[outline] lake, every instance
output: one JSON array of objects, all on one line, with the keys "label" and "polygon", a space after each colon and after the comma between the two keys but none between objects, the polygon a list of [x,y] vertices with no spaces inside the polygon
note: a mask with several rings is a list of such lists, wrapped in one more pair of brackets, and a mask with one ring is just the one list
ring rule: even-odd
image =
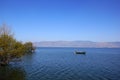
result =
[{"label": "lake", "polygon": [[[41,47],[43,48],[37,48],[35,53],[31,54],[28,54],[22,57],[20,62],[11,62],[9,66],[4,67],[0,67],[0,80],[119,80],[120,78],[120,49],[118,48],[59,48],[61,47],[56,48],[52,47],[54,48],[44,47],[46,48]],[[82,51],[86,51],[86,55],[78,54],[73,53],[77,50]]]}]

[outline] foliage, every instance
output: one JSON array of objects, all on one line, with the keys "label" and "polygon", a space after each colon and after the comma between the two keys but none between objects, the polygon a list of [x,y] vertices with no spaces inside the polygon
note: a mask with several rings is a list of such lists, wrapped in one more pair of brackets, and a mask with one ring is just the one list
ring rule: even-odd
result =
[{"label": "foliage", "polygon": [[30,53],[34,52],[35,48],[35,46],[34,48],[32,42],[26,42],[24,45],[26,49],[26,53]]},{"label": "foliage", "polygon": [[26,53],[32,52],[36,49],[32,46],[34,45],[30,42],[26,42],[24,45],[23,43],[16,40],[13,36],[13,35],[8,27],[4,24],[0,27],[0,63],[1,65],[5,65],[9,63],[10,61],[11,60],[15,58],[19,58],[25,54]]}]

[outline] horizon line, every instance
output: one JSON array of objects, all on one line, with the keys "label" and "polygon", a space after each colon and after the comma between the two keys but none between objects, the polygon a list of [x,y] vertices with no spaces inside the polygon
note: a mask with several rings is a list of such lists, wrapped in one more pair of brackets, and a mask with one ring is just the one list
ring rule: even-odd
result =
[{"label": "horizon line", "polygon": [[72,42],[76,41],[87,42],[120,42],[120,41],[96,41],[84,40],[43,40],[41,41],[31,41],[34,42],[63,42],[61,41],[68,42]]}]

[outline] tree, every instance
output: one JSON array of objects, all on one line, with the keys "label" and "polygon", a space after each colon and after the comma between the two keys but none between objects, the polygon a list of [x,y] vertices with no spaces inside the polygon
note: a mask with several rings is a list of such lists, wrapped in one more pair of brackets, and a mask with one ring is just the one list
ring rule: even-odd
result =
[{"label": "tree", "polygon": [[19,58],[25,54],[25,53],[29,51],[30,52],[31,51],[32,53],[33,47],[32,43],[28,43],[30,42],[23,44],[23,43],[18,41],[14,38],[12,33],[10,29],[8,28],[6,24],[3,24],[0,28],[0,65],[7,65],[12,59]]},{"label": "tree", "polygon": [[32,42],[26,42],[24,45],[26,49],[26,53],[30,53],[34,52],[35,48],[35,46],[34,48]]}]

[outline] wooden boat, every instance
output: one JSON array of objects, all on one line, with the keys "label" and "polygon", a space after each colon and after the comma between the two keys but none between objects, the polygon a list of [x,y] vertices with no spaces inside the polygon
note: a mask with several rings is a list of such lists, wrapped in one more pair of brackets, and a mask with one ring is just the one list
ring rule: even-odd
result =
[{"label": "wooden boat", "polygon": [[86,52],[84,51],[75,51],[76,54],[86,54]]}]

